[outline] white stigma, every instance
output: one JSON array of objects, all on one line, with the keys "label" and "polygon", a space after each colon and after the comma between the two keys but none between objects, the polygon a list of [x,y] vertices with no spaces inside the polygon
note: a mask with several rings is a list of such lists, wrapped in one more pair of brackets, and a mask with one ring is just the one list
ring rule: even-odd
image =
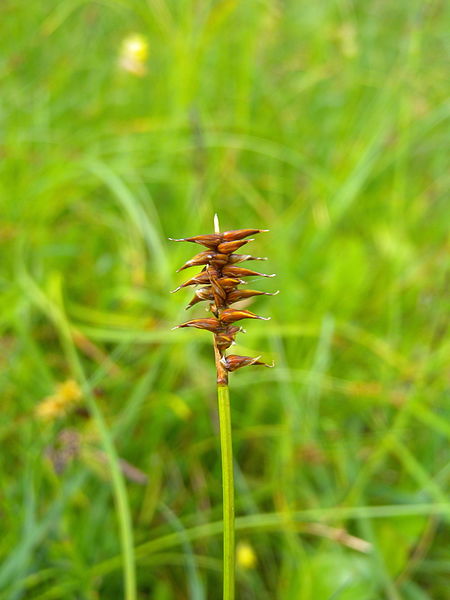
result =
[{"label": "white stigma", "polygon": [[214,216],[214,232],[216,233],[220,233],[219,219],[217,213],[215,213]]}]

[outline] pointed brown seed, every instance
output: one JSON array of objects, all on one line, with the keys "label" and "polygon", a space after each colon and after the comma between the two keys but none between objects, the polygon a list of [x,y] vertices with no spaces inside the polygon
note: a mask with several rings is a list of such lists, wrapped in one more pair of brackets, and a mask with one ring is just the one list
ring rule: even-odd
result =
[{"label": "pointed brown seed", "polygon": [[254,241],[253,239],[248,239],[250,240],[245,240],[229,241],[221,243],[217,246],[217,250],[222,253],[227,254],[229,254],[236,251],[237,250],[241,247],[249,242]]},{"label": "pointed brown seed", "polygon": [[210,264],[214,266],[215,267],[221,267],[228,263],[229,262],[228,258],[229,258],[227,254],[223,254],[218,252],[214,252],[210,261]]},{"label": "pointed brown seed", "polygon": [[203,299],[198,297],[196,294],[191,300],[187,306],[186,305],[185,310],[187,310],[192,307],[198,303],[203,301]]},{"label": "pointed brown seed", "polygon": [[253,276],[274,277],[275,277],[275,274],[266,274],[239,267],[227,265],[223,268],[222,272],[224,275],[238,277]]},{"label": "pointed brown seed", "polygon": [[204,265],[209,264],[214,257],[214,253],[210,251],[203,251],[195,256],[184,264],[183,266],[179,268],[176,272],[179,272],[190,267]]},{"label": "pointed brown seed", "polygon": [[208,235],[201,235],[188,238],[183,238],[179,239],[169,238],[169,240],[177,242],[186,241],[200,244],[212,249],[215,249],[222,240],[223,239],[222,234],[210,234]]},{"label": "pointed brown seed", "polygon": [[223,328],[223,324],[218,319],[214,318],[207,318],[203,319],[196,319],[188,321],[175,327],[174,329],[181,328],[191,327],[208,330],[214,333],[219,331]]},{"label": "pointed brown seed", "polygon": [[243,280],[236,278],[227,277],[223,277],[218,280],[220,284],[220,285],[225,291],[229,291],[233,289],[238,285],[241,284],[245,284],[247,283]]},{"label": "pointed brown seed", "polygon": [[202,301],[207,300],[213,300],[214,298],[211,286],[207,287],[201,288],[195,291],[195,294],[186,308],[187,309]]},{"label": "pointed brown seed", "polygon": [[216,343],[220,351],[222,352],[228,348],[234,343],[236,334],[243,330],[240,326],[229,325],[225,330],[225,331],[221,333],[215,334]]},{"label": "pointed brown seed", "polygon": [[233,344],[235,340],[235,336],[234,335],[222,334],[216,334],[216,342],[218,349],[222,352],[229,348]]},{"label": "pointed brown seed", "polygon": [[255,290],[246,290],[238,289],[228,293],[227,300],[228,304],[232,304],[240,300],[248,298],[255,296],[263,295],[272,296],[277,295],[278,292],[271,293]]},{"label": "pointed brown seed", "polygon": [[219,319],[223,323],[232,323],[236,321],[248,318],[253,319],[270,320],[270,317],[262,317],[255,314],[246,310],[242,310],[226,309],[221,312]]},{"label": "pointed brown seed", "polygon": [[263,362],[259,361],[259,356],[254,358],[250,357],[235,355],[230,355],[222,357],[221,362],[229,372],[234,371],[245,366],[258,365],[269,367],[274,365],[269,365]]},{"label": "pointed brown seed", "polygon": [[217,279],[216,275],[212,269],[208,269],[212,290],[216,307],[223,307],[226,299],[227,293],[220,284],[218,279]]},{"label": "pointed brown seed", "polygon": [[269,230],[255,229],[242,229],[240,230],[235,230],[227,231],[222,234],[224,241],[229,241],[240,240],[246,237],[259,233],[263,232],[267,232]]},{"label": "pointed brown seed", "polygon": [[185,287],[191,286],[192,285],[196,285],[207,284],[210,282],[208,273],[205,271],[185,282],[179,286],[174,290],[170,293],[173,293]]}]

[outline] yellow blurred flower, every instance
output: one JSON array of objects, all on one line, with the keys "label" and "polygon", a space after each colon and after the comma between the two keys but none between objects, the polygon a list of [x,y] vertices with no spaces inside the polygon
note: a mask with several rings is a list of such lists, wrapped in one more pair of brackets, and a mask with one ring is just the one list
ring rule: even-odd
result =
[{"label": "yellow blurred flower", "polygon": [[78,384],[75,380],[69,379],[62,383],[57,386],[56,391],[59,396],[64,399],[67,403],[71,403],[76,402],[81,399],[82,395],[81,389]]},{"label": "yellow blurred flower", "polygon": [[51,421],[68,413],[82,398],[82,392],[76,381],[69,379],[57,386],[54,394],[47,397],[36,407],[36,413],[37,417],[45,421]]},{"label": "yellow blurred flower", "polygon": [[242,541],[237,544],[236,549],[236,561],[238,566],[244,569],[253,569],[256,565],[257,561],[257,557],[253,548],[247,541]]},{"label": "yellow blurred flower", "polygon": [[119,66],[123,69],[137,76],[143,76],[146,72],[146,63],[149,53],[149,45],[147,39],[141,34],[137,33],[133,33],[123,38],[121,45],[119,57]]}]

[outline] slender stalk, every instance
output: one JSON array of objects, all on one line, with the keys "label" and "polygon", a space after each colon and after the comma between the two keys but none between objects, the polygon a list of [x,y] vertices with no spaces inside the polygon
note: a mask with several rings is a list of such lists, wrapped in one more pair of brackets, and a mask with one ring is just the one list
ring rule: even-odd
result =
[{"label": "slender stalk", "polygon": [[93,395],[87,378],[75,347],[69,330],[64,326],[63,335],[63,342],[74,373],[82,385],[87,406],[97,427],[107,460],[110,471],[113,495],[116,508],[123,562],[123,574],[124,596],[125,600],[137,600],[137,588],[132,519],[124,477],[120,469],[120,458],[118,454],[111,434],[109,430],[105,419]]},{"label": "slender stalk", "polygon": [[231,427],[229,392],[228,384],[218,383],[217,385],[221,448],[222,470],[223,508],[223,600],[234,600],[235,596],[235,531],[234,484]]},{"label": "slender stalk", "polygon": [[187,309],[202,301],[210,301],[209,309],[212,315],[206,318],[192,319],[173,328],[193,327],[207,330],[213,333],[215,361],[216,365],[222,468],[223,510],[223,600],[235,600],[235,538],[234,489],[232,441],[228,379],[228,374],[244,366],[257,365],[270,366],[256,358],[231,354],[226,352],[235,342],[235,335],[243,329],[233,323],[245,318],[268,320],[245,309],[237,309],[230,307],[240,299],[269,293],[255,290],[239,290],[238,286],[242,283],[241,277],[258,275],[268,277],[274,276],[235,266],[243,261],[264,259],[250,255],[236,253],[242,246],[255,240],[245,238],[266,231],[262,229],[243,229],[220,232],[218,215],[214,215],[214,234],[200,235],[187,238],[168,238],[177,242],[187,241],[199,244],[207,248],[185,263],[178,271],[195,266],[203,266],[202,271],[176,288],[174,292],[188,286],[206,286],[196,290]]},{"label": "slender stalk", "polygon": [[[234,600],[235,596],[235,525],[234,484],[231,419],[228,380],[228,373],[221,361],[221,353],[214,338],[214,350],[217,375],[217,389],[220,437],[222,472],[223,510],[223,600]],[[214,233],[220,233],[218,214],[214,214]]]}]

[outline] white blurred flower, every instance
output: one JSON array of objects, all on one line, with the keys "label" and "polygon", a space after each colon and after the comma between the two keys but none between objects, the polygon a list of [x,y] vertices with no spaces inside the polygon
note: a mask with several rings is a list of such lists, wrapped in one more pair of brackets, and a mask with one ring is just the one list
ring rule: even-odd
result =
[{"label": "white blurred flower", "polygon": [[137,76],[143,76],[147,72],[146,63],[149,53],[149,45],[147,39],[142,34],[136,33],[131,33],[122,40],[119,57],[119,67]]}]

